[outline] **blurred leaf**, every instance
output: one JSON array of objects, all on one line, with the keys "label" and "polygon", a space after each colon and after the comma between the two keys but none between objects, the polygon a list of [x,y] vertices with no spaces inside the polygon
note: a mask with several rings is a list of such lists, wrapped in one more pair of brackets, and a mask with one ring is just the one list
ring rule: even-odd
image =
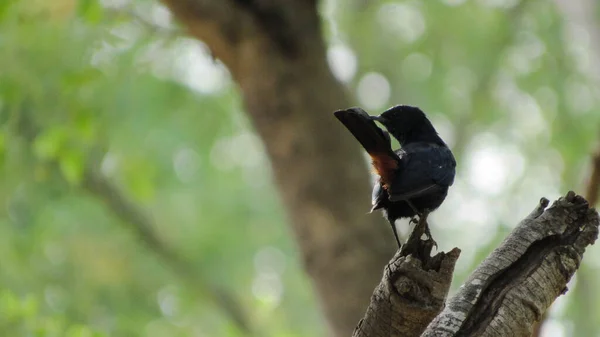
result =
[{"label": "blurred leaf", "polygon": [[99,23],[103,17],[103,9],[100,3],[100,1],[96,0],[79,0],[78,11],[78,15],[85,19],[88,23],[95,24]]},{"label": "blurred leaf", "polygon": [[67,331],[65,337],[90,337],[99,336],[95,334],[90,330],[90,329],[84,326],[78,325],[74,325],[76,326],[71,326]]},{"label": "blurred leaf", "polygon": [[13,5],[19,1],[20,0],[4,0],[0,2],[0,20],[4,19],[4,16],[9,13],[9,11]]},{"label": "blurred leaf", "polygon": [[42,159],[47,160],[52,159],[56,159],[68,137],[68,129],[61,127],[55,127],[47,130],[42,131],[35,139],[33,145],[33,150],[36,156]]},{"label": "blurred leaf", "polygon": [[78,151],[70,150],[71,151],[61,152],[59,159],[59,166],[63,175],[68,182],[73,185],[76,185],[80,183],[83,177],[84,169],[85,165],[85,161],[84,157],[82,153]]}]

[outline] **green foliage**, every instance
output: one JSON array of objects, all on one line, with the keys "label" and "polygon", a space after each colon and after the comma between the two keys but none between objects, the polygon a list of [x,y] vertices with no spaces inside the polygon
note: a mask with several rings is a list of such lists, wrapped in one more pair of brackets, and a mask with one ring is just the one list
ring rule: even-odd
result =
[{"label": "green foliage", "polygon": [[[175,25],[163,25],[155,1],[135,1],[123,8],[104,8],[101,2],[88,0],[31,1],[0,1],[0,203],[0,280],[0,336],[244,336],[213,292],[216,286],[232,295],[259,333],[276,336],[323,336],[326,330],[285,221],[262,146],[244,114],[240,98],[227,72],[196,42],[183,36]],[[445,5],[461,1],[352,1],[345,5],[323,2],[324,34],[332,47],[344,46],[346,55],[357,64],[338,62],[349,75],[344,81],[356,94],[357,102],[374,113],[396,103],[415,104],[427,111],[458,155],[459,175],[446,204],[433,215],[435,236],[444,251],[458,245],[462,250],[454,286],[459,284],[541,197],[554,198],[571,188],[582,192],[590,151],[599,136],[598,85],[582,65],[582,55],[590,45],[567,32],[574,28],[563,21],[563,14],[545,2],[523,1],[513,8],[490,8],[485,1],[467,1],[457,6]],[[586,283],[574,283],[567,302],[551,314],[564,326],[575,326],[577,336],[596,336],[600,330],[590,324],[599,311],[600,293],[593,287],[578,287],[598,280],[598,249],[589,249],[584,263]],[[95,190],[89,176],[97,173],[117,190]],[[157,239],[135,226],[136,221],[144,222]],[[127,217],[132,208],[139,217]]]},{"label": "green foliage", "polygon": [[9,336],[62,337],[99,337],[106,336],[105,334],[95,331],[87,326],[79,324],[70,324],[65,317],[60,315],[49,315],[41,312],[39,299],[32,295],[28,295],[20,297],[9,291],[5,290],[0,293],[0,311],[3,315],[0,319],[0,330],[4,335]]}]

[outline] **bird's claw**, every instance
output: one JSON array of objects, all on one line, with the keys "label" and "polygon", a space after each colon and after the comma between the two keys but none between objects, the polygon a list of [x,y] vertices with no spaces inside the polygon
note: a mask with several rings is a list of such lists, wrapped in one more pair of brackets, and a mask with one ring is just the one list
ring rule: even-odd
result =
[{"label": "bird's claw", "polygon": [[431,241],[433,245],[437,248],[438,248],[437,242],[434,240],[432,235],[428,224],[427,219],[429,213],[430,212],[426,211],[420,214],[419,215],[419,219],[417,222],[416,217],[411,219],[411,223],[415,223],[417,227],[418,226],[423,226],[423,233],[427,236],[426,240]]},{"label": "bird's claw", "polygon": [[427,223],[425,223],[425,233],[428,239],[429,240],[430,240],[437,250],[438,248],[437,242],[433,239],[431,232]]}]

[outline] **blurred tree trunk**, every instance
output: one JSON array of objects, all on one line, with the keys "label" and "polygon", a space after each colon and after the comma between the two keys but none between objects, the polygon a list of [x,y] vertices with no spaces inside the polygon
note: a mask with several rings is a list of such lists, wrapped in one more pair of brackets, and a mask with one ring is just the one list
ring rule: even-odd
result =
[{"label": "blurred tree trunk", "polygon": [[279,1],[275,0],[254,1],[230,0],[162,0],[188,29],[191,34],[208,45],[214,55],[226,65],[239,85],[247,111],[266,147],[283,201],[290,217],[295,237],[302,254],[305,268],[312,280],[328,321],[335,336],[349,336],[366,309],[373,289],[381,277],[381,270],[395,251],[394,241],[389,234],[389,228],[379,216],[367,216],[370,191],[368,169],[358,146],[347,132],[333,120],[332,111],[350,106],[350,102],[342,85],[332,76],[326,61],[326,47],[322,37],[316,0]]}]

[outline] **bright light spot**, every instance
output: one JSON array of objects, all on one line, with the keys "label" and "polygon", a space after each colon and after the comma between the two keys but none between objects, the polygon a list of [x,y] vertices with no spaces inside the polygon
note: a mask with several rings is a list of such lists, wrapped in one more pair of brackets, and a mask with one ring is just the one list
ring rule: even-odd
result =
[{"label": "bright light spot", "polygon": [[454,7],[454,6],[458,6],[463,4],[467,1],[465,0],[439,0],[446,5]]},{"label": "bright light spot", "polygon": [[542,154],[542,158],[546,158],[546,162],[547,166],[552,168],[553,172],[555,172],[559,176],[561,176],[564,169],[565,165],[563,158],[560,152],[553,148],[547,148]]},{"label": "bright light spot", "polygon": [[56,312],[64,312],[66,306],[66,302],[67,294],[64,289],[58,286],[47,286],[44,290],[44,297],[47,304],[49,308]]},{"label": "bright light spot", "polygon": [[223,170],[229,170],[237,166],[245,168],[254,168],[259,167],[262,163],[266,161],[263,146],[261,140],[255,134],[248,132],[244,132],[230,138],[225,138],[218,140],[211,150],[211,163],[216,167]]},{"label": "bright light spot", "polygon": [[326,0],[321,2],[321,14],[324,19],[327,23],[327,25],[330,29],[330,36],[335,37],[339,36],[339,30],[338,25],[336,19],[336,10],[338,6],[337,0]]},{"label": "bright light spot", "polygon": [[454,145],[455,139],[454,126],[446,116],[442,114],[435,114],[437,115],[432,115],[431,119],[434,126],[440,136],[446,143],[451,149]]},{"label": "bright light spot", "polygon": [[173,166],[177,177],[180,181],[185,183],[191,181],[197,172],[199,168],[200,164],[200,158],[196,151],[188,147],[179,149],[174,155],[173,158]]},{"label": "bright light spot", "polygon": [[522,93],[518,88],[512,76],[505,72],[500,72],[496,81],[493,91],[493,95],[496,101],[503,105],[507,106],[517,99]]},{"label": "bright light spot", "polygon": [[46,257],[49,261],[51,263],[54,265],[59,265],[63,263],[66,259],[66,254],[65,250],[62,245],[57,244],[53,243],[49,243],[44,246],[44,253]]},{"label": "bright light spot", "polygon": [[576,66],[580,73],[587,75],[591,75],[596,77],[600,75],[597,68],[596,62],[591,62],[594,58],[593,52],[591,48],[591,37],[586,28],[582,24],[571,21],[566,21],[563,31],[563,42],[568,53],[572,56],[573,60],[572,64]]},{"label": "bright light spot", "polygon": [[[472,264],[477,256],[477,250],[495,238],[498,224],[496,220],[498,214],[496,210],[497,199],[477,192],[461,177],[467,174],[459,174],[450,190],[447,198],[440,208],[431,214],[431,226],[434,236],[453,237],[454,241],[450,243],[440,243],[440,250],[447,250],[459,246],[466,255],[461,255],[456,267],[457,275],[463,275],[471,272]],[[464,228],[469,228],[469,235],[464,235]]]},{"label": "bright light spot", "polygon": [[271,307],[276,307],[280,303],[283,292],[283,285],[279,276],[279,275],[273,272],[266,273],[259,273],[255,278],[252,285],[252,293],[258,300]]},{"label": "bright light spot", "polygon": [[[269,170],[270,166],[262,165],[260,166],[254,167],[247,169],[242,172],[243,178],[246,183],[249,187],[260,188],[265,186],[270,183],[270,179],[271,175]],[[254,205],[261,209],[265,206],[258,200],[252,200],[256,202]]]},{"label": "bright light spot", "polygon": [[444,95],[450,103],[455,111],[462,113],[468,113],[471,109],[471,96],[473,91],[477,85],[477,78],[475,73],[469,68],[462,66],[457,66],[451,68],[445,76]]},{"label": "bright light spot", "polygon": [[563,40],[569,47],[574,48],[579,48],[586,49],[590,48],[591,43],[591,38],[589,33],[587,29],[581,23],[577,23],[572,21],[567,21],[564,28],[563,33]]},{"label": "bright light spot", "polygon": [[117,42],[113,40],[110,45],[118,50],[123,50],[131,47],[138,42],[140,37],[145,33],[143,27],[136,23],[123,23],[111,29],[110,31],[114,36],[118,37]]},{"label": "bright light spot", "polygon": [[254,263],[256,270],[260,273],[267,273],[274,272],[280,275],[284,272],[286,265],[286,257],[280,249],[273,247],[265,247],[255,254],[254,259]]},{"label": "bright light spot", "polygon": [[479,4],[487,7],[496,8],[509,9],[515,6],[519,3],[519,0],[479,0],[478,2]]},{"label": "bright light spot", "polygon": [[512,77],[506,73],[501,73],[494,88],[493,93],[494,97],[503,108],[511,115],[513,127],[511,131],[513,137],[521,139],[523,141],[531,140],[539,143],[543,143],[547,142],[550,136],[550,129],[547,118],[542,114],[542,110],[535,99],[528,94],[520,90]]},{"label": "bright light spot", "polygon": [[[480,246],[472,246],[470,249],[461,244],[461,250],[460,259],[456,262],[454,276],[455,278],[459,275],[468,273],[472,272],[472,266],[476,256],[477,251],[475,250]],[[457,286],[457,282],[452,282],[452,286],[455,287]],[[459,244],[455,242],[452,246],[448,247],[453,247]],[[445,250],[444,248],[440,247],[441,250]],[[461,282],[465,280],[460,280]]]},{"label": "bright light spot", "polygon": [[388,101],[390,97],[391,91],[390,85],[387,79],[382,74],[371,72],[363,76],[358,84],[357,91],[358,101],[367,109],[373,109],[371,110],[381,109]]},{"label": "bright light spot", "polygon": [[100,0],[100,2],[103,7],[110,8],[122,8],[131,3],[131,0]]},{"label": "bright light spot", "polygon": [[586,264],[592,268],[596,270],[600,269],[600,247],[597,245],[595,245],[590,247],[586,248],[586,252],[588,252],[586,258]]},{"label": "bright light spot", "polygon": [[417,81],[419,82],[427,80],[430,76],[432,72],[432,63],[430,58],[426,55],[419,53],[412,53],[405,58],[402,63],[402,71],[405,78],[409,81]]},{"label": "bright light spot", "polygon": [[[475,225],[479,227],[487,228],[492,221],[491,213],[489,209],[489,203],[484,200],[480,199],[472,198],[465,198],[460,204],[457,210],[458,217],[456,222],[461,223],[467,222],[471,225]],[[473,228],[470,225],[469,228]]]},{"label": "bright light spot", "polygon": [[248,132],[244,132],[232,138],[230,142],[230,152],[232,159],[238,166],[250,168],[259,166],[265,159],[263,155],[263,146],[261,141],[254,133]]},{"label": "bright light spot", "polygon": [[92,54],[90,61],[90,64],[95,67],[102,67],[108,65],[114,58],[118,53],[118,48],[116,48],[110,44],[104,41],[102,41],[99,47],[96,47]]},{"label": "bright light spot", "polygon": [[545,321],[541,328],[540,335],[540,336],[545,337],[562,337],[566,336],[565,332],[566,332],[562,323],[558,320],[550,318],[550,319],[545,320]]},{"label": "bright light spot", "polygon": [[447,86],[456,88],[457,91],[470,93],[470,92],[474,91],[477,86],[477,77],[475,73],[469,68],[464,66],[453,66],[448,72],[446,76],[446,84]]},{"label": "bright light spot", "polygon": [[[541,87],[535,91],[534,96],[538,103],[543,109],[546,113],[551,112],[556,113],[558,106],[558,100],[556,92],[552,88],[548,87]],[[552,120],[554,118],[549,118]]]},{"label": "bright light spot", "polygon": [[467,160],[467,176],[471,185],[480,192],[490,195],[497,195],[507,189],[511,183],[521,176],[524,168],[525,159],[516,146],[500,146],[498,141],[492,134],[483,134],[475,138],[471,144],[473,150],[466,152],[469,154]]},{"label": "bright light spot", "polygon": [[395,226],[397,230],[399,236],[402,241],[402,238],[408,238],[411,232],[414,225],[409,224],[409,220],[403,220],[405,219],[401,220],[397,220],[395,223]]},{"label": "bright light spot", "polygon": [[566,84],[566,97],[567,103],[572,111],[579,113],[586,112],[592,109],[594,105],[594,97],[592,92],[589,86],[583,83],[573,80],[569,80]]},{"label": "bright light spot", "polygon": [[352,49],[345,45],[340,43],[338,43],[329,47],[327,53],[327,57],[330,69],[336,78],[343,83],[347,83],[355,76],[357,68],[357,58]]},{"label": "bright light spot", "polygon": [[[548,310],[548,314],[552,317],[561,316],[565,313],[568,307],[569,301],[569,297],[567,296],[560,296],[556,298],[556,299],[552,304]],[[571,279],[567,285],[568,289],[572,289],[575,283],[573,281],[576,279],[572,278]],[[588,255],[589,256],[592,254]]]},{"label": "bright light spot", "polygon": [[541,66],[540,57],[543,56],[546,51],[546,47],[543,41],[534,34],[530,32],[520,32],[517,37],[518,42],[515,46],[509,49],[508,56],[508,62],[512,69],[514,69],[517,74],[522,75],[528,74],[536,70]]},{"label": "bright light spot", "polygon": [[182,39],[173,49],[171,55],[175,60],[175,66],[173,78],[185,84],[192,89],[203,94],[214,94],[224,89],[228,83],[229,77],[227,69],[219,62],[213,60],[208,49],[202,43],[189,39]]},{"label": "bright light spot", "polygon": [[150,13],[151,17],[151,21],[155,24],[160,27],[167,28],[171,27],[173,22],[171,13],[166,6],[157,3],[153,3],[151,9]]},{"label": "bright light spot", "polygon": [[432,213],[432,219],[436,220],[435,222],[440,228],[451,229],[462,228],[466,222],[469,224],[469,228],[473,229],[471,235],[477,232],[477,229],[487,229],[493,222],[493,211],[490,206],[489,200],[484,196],[479,195],[468,186],[466,185],[464,180],[457,178],[454,185],[450,189],[449,194],[444,204],[440,207],[439,211]]},{"label": "bright light spot", "polygon": [[[531,209],[536,206],[537,200],[541,197],[545,197],[550,200],[554,200],[562,195],[558,189],[560,185],[560,173],[553,165],[551,157],[549,162],[544,162],[544,165],[537,165],[531,162],[527,167],[527,173],[526,178],[519,180],[519,184],[514,186],[515,190],[511,192],[511,196],[504,202],[498,204],[497,207],[500,221],[510,227],[516,226],[523,217],[530,213]],[[548,158],[542,153],[539,158]]]},{"label": "bright light spot", "polygon": [[223,171],[227,171],[231,170],[235,167],[235,163],[230,153],[230,142],[229,138],[221,138],[216,141],[210,152],[210,156],[211,164],[218,169]]},{"label": "bright light spot", "polygon": [[160,309],[164,316],[172,317],[177,315],[179,308],[179,300],[176,295],[175,292],[176,289],[172,286],[169,286],[161,288],[157,294],[157,301],[159,305]]},{"label": "bright light spot", "polygon": [[378,20],[383,29],[389,30],[390,32],[395,34],[408,43],[416,41],[425,33],[426,27],[425,20],[419,8],[411,4],[405,3],[387,3],[381,6],[377,14]]},{"label": "bright light spot", "polygon": [[111,152],[107,152],[102,159],[101,163],[100,168],[101,173],[107,177],[111,177],[112,176],[116,173],[119,163],[119,161],[116,155]]},{"label": "bright light spot", "polygon": [[514,127],[512,131],[515,137],[523,139],[532,139],[538,142],[547,142],[550,136],[550,126],[541,109],[536,100],[528,94],[522,93],[517,93],[510,102],[508,101],[503,102],[503,106],[508,110],[512,117]]}]

